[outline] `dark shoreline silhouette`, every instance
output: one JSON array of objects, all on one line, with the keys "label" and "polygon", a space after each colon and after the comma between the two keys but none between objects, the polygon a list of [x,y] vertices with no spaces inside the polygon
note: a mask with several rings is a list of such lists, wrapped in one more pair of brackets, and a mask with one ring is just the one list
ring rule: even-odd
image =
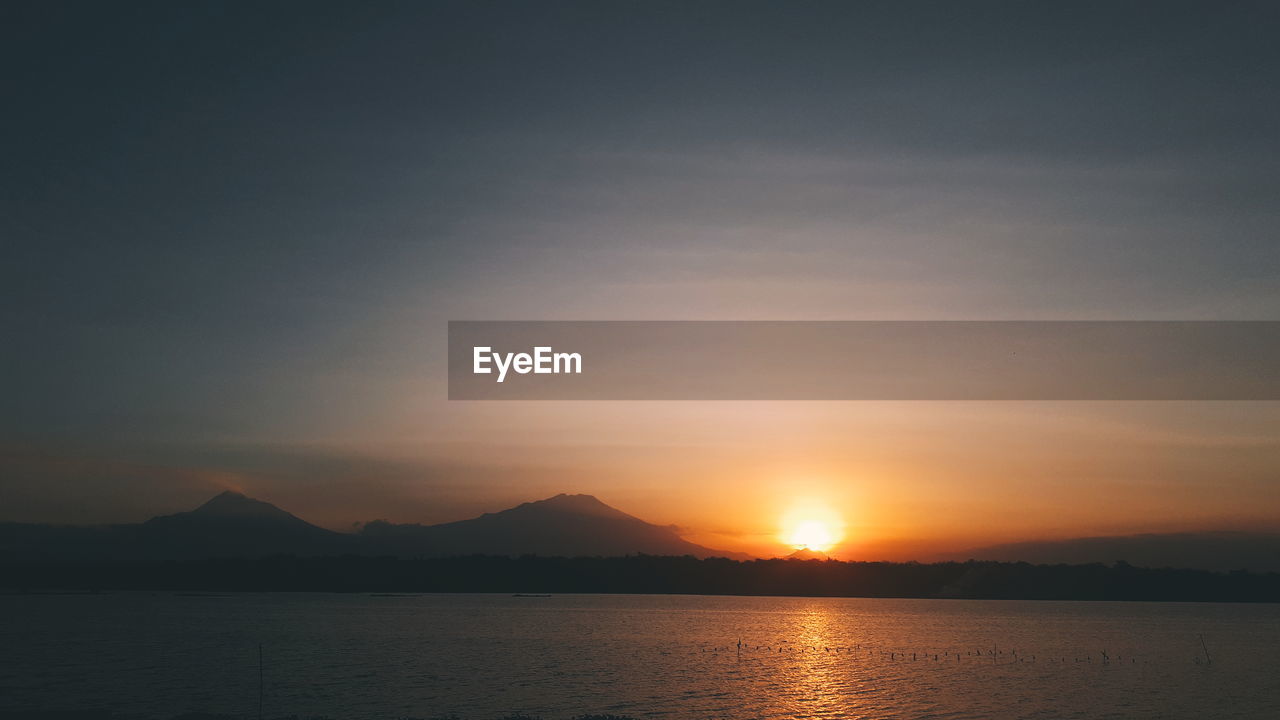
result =
[{"label": "dark shoreline silhouette", "polygon": [[739,561],[728,559],[637,555],[622,557],[518,557],[474,556],[443,558],[413,558],[350,556],[308,557],[281,555],[140,563],[50,564],[7,563],[0,567],[0,587],[8,591],[122,591],[225,592],[295,591],[391,593],[422,592],[665,594],[911,598],[1253,602],[1280,602],[1280,574],[1141,568],[1126,564],[1046,565],[976,561],[927,564],[784,559]]}]

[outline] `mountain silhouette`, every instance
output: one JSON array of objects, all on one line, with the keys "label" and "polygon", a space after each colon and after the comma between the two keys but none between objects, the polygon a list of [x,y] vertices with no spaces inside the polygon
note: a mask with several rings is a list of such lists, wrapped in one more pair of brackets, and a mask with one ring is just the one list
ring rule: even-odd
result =
[{"label": "mountain silhouette", "polygon": [[713,550],[681,539],[675,528],[651,524],[610,506],[589,495],[560,495],[471,519],[435,525],[395,524],[380,520],[366,523],[358,534],[341,533],[318,527],[272,504],[227,490],[191,511],[158,516],[141,523],[85,527],[0,522],[0,562],[130,562],[230,557],[370,555],[406,557],[442,557],[475,555],[520,556],[617,556],[641,554],[750,559],[746,555]]},{"label": "mountain silhouette", "polygon": [[365,524],[360,535],[377,547],[394,553],[425,557],[476,554],[513,556],[530,555],[555,556],[618,556],[635,554],[746,558],[743,554],[713,550],[684,540],[673,527],[654,525],[609,506],[592,495],[560,495],[467,520],[428,526],[414,524],[398,525],[380,521]]},{"label": "mountain silhouette", "polygon": [[163,517],[195,516],[262,520],[266,522],[281,522],[293,524],[297,526],[304,525],[314,527],[297,517],[269,503],[248,497],[236,491],[226,490],[192,511]]},{"label": "mountain silhouette", "polygon": [[354,550],[350,536],[315,526],[271,504],[228,490],[218,495],[194,510],[155,517],[139,525],[122,527],[143,554],[178,557],[250,556],[268,554],[322,555]]},{"label": "mountain silhouette", "polygon": [[798,549],[786,556],[786,559],[803,560],[829,560],[831,557],[826,554],[806,547]]},{"label": "mountain silhouette", "polygon": [[[226,490],[193,510],[155,517],[141,523],[98,526],[64,526],[24,523],[0,523],[0,564],[127,563],[206,558],[294,556],[391,556],[403,558],[438,558],[476,555],[566,557],[608,557],[634,555],[752,558],[748,555],[711,549],[682,539],[676,528],[652,524],[610,506],[591,495],[563,494],[465,520],[433,525],[368,522],[357,533],[341,533],[318,527],[272,504]],[[1280,534],[1232,532],[1200,532],[1084,538],[1014,543],[945,554],[932,560],[974,560],[1069,565],[1123,561],[1136,567],[1173,567],[1222,571],[1244,569],[1260,572],[1280,572]],[[803,550],[790,554],[795,559],[824,559],[824,554]]]}]

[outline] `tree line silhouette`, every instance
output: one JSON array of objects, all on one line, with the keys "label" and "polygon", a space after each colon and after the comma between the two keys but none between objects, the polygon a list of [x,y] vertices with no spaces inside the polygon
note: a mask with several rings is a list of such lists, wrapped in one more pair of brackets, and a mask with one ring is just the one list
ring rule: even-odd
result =
[{"label": "tree line silhouette", "polygon": [[414,558],[351,556],[310,557],[281,555],[127,564],[9,564],[0,570],[0,586],[12,591],[102,591],[125,590],[196,591],[457,592],[530,593],[606,593],[1010,599],[1280,602],[1280,574],[1142,568],[1119,562],[1113,564],[1053,565],[983,561],[932,563],[855,562],[783,559],[739,561],[729,559],[638,555],[619,557],[470,556],[446,558]]}]

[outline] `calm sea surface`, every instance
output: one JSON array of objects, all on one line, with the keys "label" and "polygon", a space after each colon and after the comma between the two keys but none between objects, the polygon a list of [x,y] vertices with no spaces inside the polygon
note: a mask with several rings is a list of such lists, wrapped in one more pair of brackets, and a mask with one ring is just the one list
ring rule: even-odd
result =
[{"label": "calm sea surface", "polygon": [[[0,711],[93,709],[165,717],[193,711],[258,716],[259,644],[263,645],[264,714],[360,718],[429,717],[448,714],[483,720],[518,711],[555,719],[588,712],[664,718],[1280,718],[1280,605],[1245,605],[638,596],[561,596],[533,598],[487,595],[415,595],[243,594],[224,596],[113,594],[0,597]],[[1213,662],[1203,662],[1202,634]]]}]

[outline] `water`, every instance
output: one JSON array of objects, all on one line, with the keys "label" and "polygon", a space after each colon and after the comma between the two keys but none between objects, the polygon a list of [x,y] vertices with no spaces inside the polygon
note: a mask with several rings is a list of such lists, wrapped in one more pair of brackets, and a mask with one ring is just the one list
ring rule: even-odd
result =
[{"label": "water", "polygon": [[[401,596],[282,594],[191,596],[168,594],[0,596],[0,712],[92,709],[160,717],[200,711],[257,717],[259,686],[258,645],[264,648],[264,714],[349,718],[429,717],[447,714],[484,720],[519,711],[554,719],[590,712],[646,718],[986,718],[990,717],[1117,718],[1280,718],[1280,605],[1250,605],[637,596],[563,596],[527,599],[493,595]],[[1214,662],[1205,664],[1198,635],[1203,634]]]}]

